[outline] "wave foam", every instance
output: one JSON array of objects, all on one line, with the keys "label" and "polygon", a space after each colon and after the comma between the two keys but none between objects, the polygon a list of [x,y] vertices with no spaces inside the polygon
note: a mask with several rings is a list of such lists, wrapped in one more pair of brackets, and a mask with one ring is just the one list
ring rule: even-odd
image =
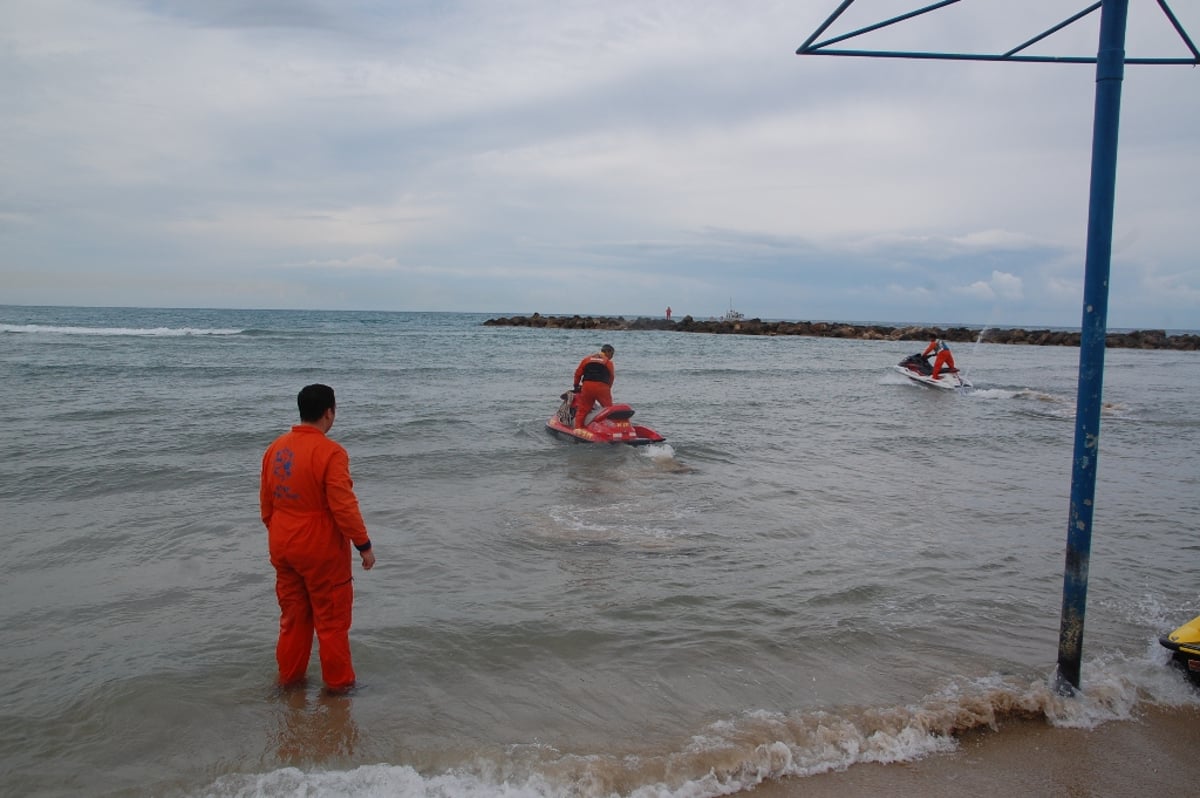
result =
[{"label": "wave foam", "polygon": [[63,335],[106,336],[172,337],[193,336],[224,336],[241,334],[245,330],[233,328],[169,328],[165,327],[147,328],[113,328],[41,325],[34,324],[24,325],[0,324],[0,333],[44,334]]},{"label": "wave foam", "polygon": [[263,774],[241,774],[224,777],[202,792],[215,798],[292,796],[305,794],[427,798],[476,798],[484,795],[511,798],[615,798],[711,798],[750,790],[765,782],[842,771],[861,763],[894,764],[958,749],[960,735],[976,731],[996,731],[1007,721],[1041,720],[1052,726],[1091,729],[1107,722],[1132,718],[1139,701],[1196,706],[1200,698],[1184,684],[1182,677],[1152,662],[1117,660],[1085,667],[1085,690],[1071,697],[1059,694],[1048,679],[1027,683],[1001,676],[957,680],[917,704],[901,707],[849,709],[836,714],[825,711],[784,712],[757,710],[711,724],[672,751],[567,755],[545,744],[511,746],[442,773],[422,774],[407,765],[376,764],[341,772],[287,768]]}]

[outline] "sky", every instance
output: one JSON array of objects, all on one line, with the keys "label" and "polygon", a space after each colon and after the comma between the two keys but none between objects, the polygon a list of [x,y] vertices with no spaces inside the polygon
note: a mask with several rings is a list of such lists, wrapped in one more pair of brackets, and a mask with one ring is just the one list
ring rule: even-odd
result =
[{"label": "sky", "polygon": [[[840,4],[831,0],[0,0],[0,304],[333,309],[649,316],[711,318],[733,308],[750,318],[1078,327],[1082,313],[1096,66],[803,56],[795,51]],[[1107,321],[1111,328],[1200,329],[1200,69],[1190,66],[1125,66]],[[845,43],[853,48],[999,54],[1025,42],[1090,5],[1086,0],[966,0]],[[1127,57],[1191,57],[1155,0],[1129,0]],[[1098,11],[1025,50],[1028,54],[1094,57],[1100,40]],[[927,5],[929,0],[857,0],[824,35],[846,33]],[[1193,42],[1200,42],[1200,1],[1168,0]]]}]

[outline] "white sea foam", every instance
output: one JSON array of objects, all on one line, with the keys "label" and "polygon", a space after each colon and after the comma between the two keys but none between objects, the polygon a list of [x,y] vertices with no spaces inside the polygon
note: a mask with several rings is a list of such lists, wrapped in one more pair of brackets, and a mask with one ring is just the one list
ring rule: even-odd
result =
[{"label": "white sea foam", "polygon": [[748,790],[767,781],[841,771],[860,763],[895,764],[955,750],[962,733],[993,730],[1013,721],[1040,720],[1055,727],[1093,729],[1105,723],[1132,719],[1140,702],[1178,706],[1200,706],[1200,697],[1175,673],[1147,660],[1116,659],[1085,664],[1085,689],[1067,697],[1053,688],[1051,679],[1028,681],[994,675],[970,680],[957,678],[923,701],[905,706],[787,713],[757,710],[710,724],[671,753],[565,755],[549,746],[523,746],[520,757],[508,752],[501,761],[482,757],[446,772],[422,774],[408,766],[379,764],[344,771],[283,769],[263,774],[226,776],[199,794],[216,798],[270,798],[302,794],[444,798],[507,796],[514,798],[614,798],[711,798]]},{"label": "white sea foam", "polygon": [[165,327],[143,328],[123,328],[68,326],[0,324],[0,333],[45,334],[54,335],[106,336],[171,337],[194,336],[224,336],[241,334],[245,330],[234,328],[195,328],[189,327],[175,328]]},{"label": "white sea foam", "polygon": [[639,454],[650,459],[658,464],[670,464],[675,462],[676,450],[668,443],[664,443],[649,444],[644,446],[638,447]]},{"label": "white sea foam", "polygon": [[988,388],[976,388],[970,391],[970,395],[973,399],[984,400],[998,400],[1011,399],[1019,396],[1022,392],[1008,389]]}]

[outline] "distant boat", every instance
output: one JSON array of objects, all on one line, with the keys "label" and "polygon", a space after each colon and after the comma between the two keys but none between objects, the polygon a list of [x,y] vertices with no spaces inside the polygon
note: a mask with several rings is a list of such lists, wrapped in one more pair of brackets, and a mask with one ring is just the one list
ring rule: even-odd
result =
[{"label": "distant boat", "polygon": [[744,314],[733,309],[732,305],[732,301],[730,301],[730,306],[728,311],[722,316],[720,320],[726,322],[736,322],[744,320]]}]

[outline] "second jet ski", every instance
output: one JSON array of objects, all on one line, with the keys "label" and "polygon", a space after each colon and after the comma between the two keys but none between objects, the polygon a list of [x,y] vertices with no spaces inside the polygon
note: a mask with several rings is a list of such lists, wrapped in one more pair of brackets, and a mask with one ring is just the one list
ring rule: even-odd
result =
[{"label": "second jet ski", "polygon": [[912,354],[893,367],[895,370],[904,375],[914,382],[931,387],[949,390],[972,387],[972,383],[964,377],[958,369],[952,366],[943,368],[935,379],[932,375],[932,367],[927,358],[920,354]]}]

